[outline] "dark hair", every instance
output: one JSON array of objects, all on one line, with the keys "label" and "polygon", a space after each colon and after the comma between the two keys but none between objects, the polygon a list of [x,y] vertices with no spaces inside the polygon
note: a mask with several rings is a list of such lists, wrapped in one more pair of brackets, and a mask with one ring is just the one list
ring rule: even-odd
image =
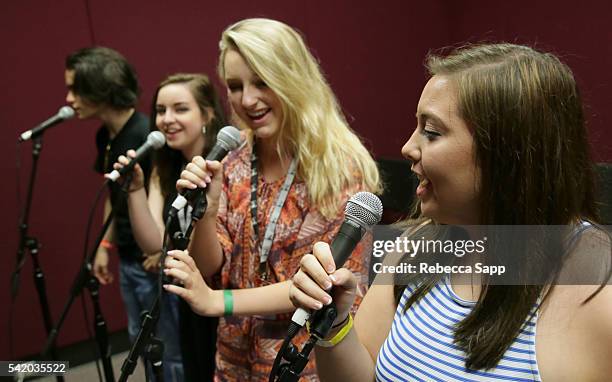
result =
[{"label": "dark hair", "polygon": [[[475,162],[480,170],[480,225],[570,225],[581,219],[597,221],[595,201],[593,165],[590,156],[581,98],[571,70],[553,54],[540,52],[529,47],[510,44],[487,44],[459,48],[446,56],[430,55],[425,62],[430,74],[449,77],[457,85],[459,113],[473,133]],[[493,285],[490,278],[483,280],[482,292],[471,313],[455,327],[455,343],[466,352],[466,367],[472,369],[487,369],[495,367],[518,334],[524,322],[542,295],[546,298],[552,289],[541,285]],[[538,275],[552,285],[559,276],[564,260],[563,242],[557,237],[548,237],[545,247],[531,248],[525,243],[502,242],[513,249],[512,262],[518,264],[520,274],[527,280]],[[417,289],[407,301],[406,309],[431,290],[440,277],[415,276],[395,288],[395,297],[398,302],[406,283],[418,283]],[[502,244],[498,243],[485,260],[490,262],[498,249]],[[412,217],[421,218],[418,204]],[[589,299],[602,289],[603,285]]]},{"label": "dark hair", "polygon": [[[158,130],[156,123],[156,105],[159,92],[162,87],[172,84],[184,84],[188,87],[201,111],[205,116],[207,113],[207,108],[212,108],[213,112],[212,118],[207,125],[205,136],[205,144],[201,155],[205,156],[215,144],[218,131],[224,126],[226,122],[223,108],[215,88],[206,75],[197,73],[178,73],[169,76],[160,83],[155,91],[152,102],[151,116],[150,125],[152,130]],[[175,187],[176,180],[180,177],[180,173],[185,163],[185,159],[180,151],[172,149],[166,145],[156,152],[153,161],[160,179],[160,186],[164,199],[172,195],[176,192]],[[188,161],[192,158],[187,158]]]},{"label": "dark hair", "polygon": [[102,47],[88,47],[76,51],[66,57],[65,65],[66,69],[74,71],[74,82],[72,86],[73,92],[83,98],[95,104],[104,104],[114,109],[120,110],[135,107],[139,94],[139,88],[137,76],[134,69],[122,55],[113,49]]}]

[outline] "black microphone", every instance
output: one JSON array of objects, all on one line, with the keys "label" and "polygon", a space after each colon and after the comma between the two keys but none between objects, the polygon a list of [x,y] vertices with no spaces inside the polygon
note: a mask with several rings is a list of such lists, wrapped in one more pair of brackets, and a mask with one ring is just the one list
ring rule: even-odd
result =
[{"label": "black microphone", "polygon": [[[205,160],[220,161],[226,156],[228,152],[237,148],[241,143],[240,131],[233,126],[225,126],[217,133],[217,140],[215,145],[207,156]],[[189,202],[195,203],[200,198],[204,197],[204,189],[199,187],[196,189],[184,191],[176,197],[172,204],[172,207],[170,213],[173,216]]]},{"label": "black microphone", "polygon": [[62,122],[65,120],[73,118],[75,115],[75,111],[69,106],[64,106],[59,109],[58,113],[40,124],[32,129],[24,132],[18,138],[18,142],[23,142],[28,140],[42,133],[46,129]]},{"label": "black microphone", "polygon": [[[351,197],[348,201],[345,208],[345,219],[338,233],[332,242],[330,246],[336,268],[340,268],[348,258],[367,230],[368,229],[379,222],[382,216],[383,208],[381,201],[377,196],[369,192],[358,192]],[[311,314],[299,307],[292,316],[292,321],[296,324],[302,327]]]},{"label": "black microphone", "polygon": [[153,131],[148,135],[146,140],[144,144],[139,147],[136,152],[136,156],[126,165],[119,170],[114,170],[106,177],[113,182],[117,181],[118,178],[130,172],[134,167],[138,163],[149,153],[149,151],[158,149],[162,147],[165,143],[166,139],[163,133],[159,131]]}]

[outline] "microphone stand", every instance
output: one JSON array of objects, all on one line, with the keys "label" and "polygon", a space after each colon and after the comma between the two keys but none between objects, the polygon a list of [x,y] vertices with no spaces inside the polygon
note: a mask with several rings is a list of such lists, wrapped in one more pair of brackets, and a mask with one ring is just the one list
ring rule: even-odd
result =
[{"label": "microphone stand", "polygon": [[[43,271],[38,259],[38,252],[41,246],[38,240],[32,236],[28,236],[29,220],[30,211],[38,165],[38,161],[42,148],[42,133],[33,138],[32,153],[32,166],[29,181],[26,201],[19,225],[19,247],[17,251],[17,256],[16,267],[11,278],[11,298],[14,302],[18,293],[21,268],[25,265],[26,257],[25,252],[28,251],[32,257],[34,273],[34,280],[42,312],[44,324],[47,335],[51,332],[53,325],[51,314],[46,291],[45,279]],[[55,347],[48,349],[52,360],[57,360],[57,356]],[[58,382],[64,382],[64,377],[58,375],[56,378]]]},{"label": "microphone stand", "polygon": [[[167,253],[167,233],[171,222],[174,217],[176,212],[170,212],[166,220],[163,239],[162,253],[160,272],[160,282],[158,294],[155,299],[149,311],[143,312],[143,319],[141,323],[141,327],[136,340],[133,344],[127,357],[122,365],[119,382],[125,382],[134,371],[137,363],[138,358],[142,353],[146,354],[145,358],[151,362],[157,382],[163,382],[163,365],[162,361],[164,348],[160,339],[154,336],[154,331],[159,320],[161,300],[164,292],[161,284],[172,282],[163,273],[163,266]],[[193,209],[191,221],[185,233],[178,231],[173,234],[173,243],[176,249],[183,250],[187,249],[194,224],[203,216],[207,206],[206,196],[198,199]]]},{"label": "microphone stand", "polygon": [[[99,302],[99,282],[92,273],[92,262],[99,246],[114,217],[114,210],[112,210],[107,217],[91,251],[84,260],[71,288],[69,299],[65,305],[58,322],[49,335],[42,353],[44,357],[54,345],[57,337],[69,310],[75,300],[81,293],[84,287],[88,288],[94,310],[94,321],[95,336],[103,367],[106,382],[114,381],[114,377],[111,359],[111,353],[106,322],[102,314]],[[127,193],[131,179],[131,175],[128,175],[122,187],[123,191]]]},{"label": "microphone stand", "polygon": [[269,378],[269,382],[298,382],[301,373],[309,361],[309,355],[319,339],[326,338],[337,315],[337,309],[334,301],[332,303],[313,313],[308,323],[311,336],[304,345],[302,351],[298,352],[297,348],[291,341],[300,329],[297,325],[294,326],[295,330],[290,330],[281,347],[274,362],[272,371]]}]

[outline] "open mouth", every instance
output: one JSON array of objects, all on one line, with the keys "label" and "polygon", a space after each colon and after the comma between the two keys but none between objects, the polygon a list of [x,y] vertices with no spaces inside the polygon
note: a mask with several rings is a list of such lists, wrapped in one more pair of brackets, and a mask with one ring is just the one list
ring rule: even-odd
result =
[{"label": "open mouth", "polygon": [[431,187],[430,186],[430,180],[419,175],[418,176],[418,177],[420,181],[417,187],[416,192],[416,196],[419,197],[423,196]]},{"label": "open mouth", "polygon": [[165,135],[168,139],[171,139],[176,136],[176,134],[180,132],[180,130],[176,129],[167,129],[163,131]]},{"label": "open mouth", "polygon": [[248,112],[247,115],[253,122],[258,122],[262,121],[265,117],[271,110],[271,108],[267,108],[267,109],[260,110],[255,112]]}]

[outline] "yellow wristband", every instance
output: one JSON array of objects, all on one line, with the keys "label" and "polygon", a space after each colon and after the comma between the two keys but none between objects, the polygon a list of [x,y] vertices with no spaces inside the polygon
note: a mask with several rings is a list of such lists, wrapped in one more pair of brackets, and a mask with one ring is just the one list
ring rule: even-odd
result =
[{"label": "yellow wristband", "polygon": [[353,322],[352,315],[349,313],[347,321],[341,329],[335,336],[328,340],[318,340],[316,344],[317,346],[326,347],[332,347],[336,345],[344,339],[350,331],[353,326]]}]

